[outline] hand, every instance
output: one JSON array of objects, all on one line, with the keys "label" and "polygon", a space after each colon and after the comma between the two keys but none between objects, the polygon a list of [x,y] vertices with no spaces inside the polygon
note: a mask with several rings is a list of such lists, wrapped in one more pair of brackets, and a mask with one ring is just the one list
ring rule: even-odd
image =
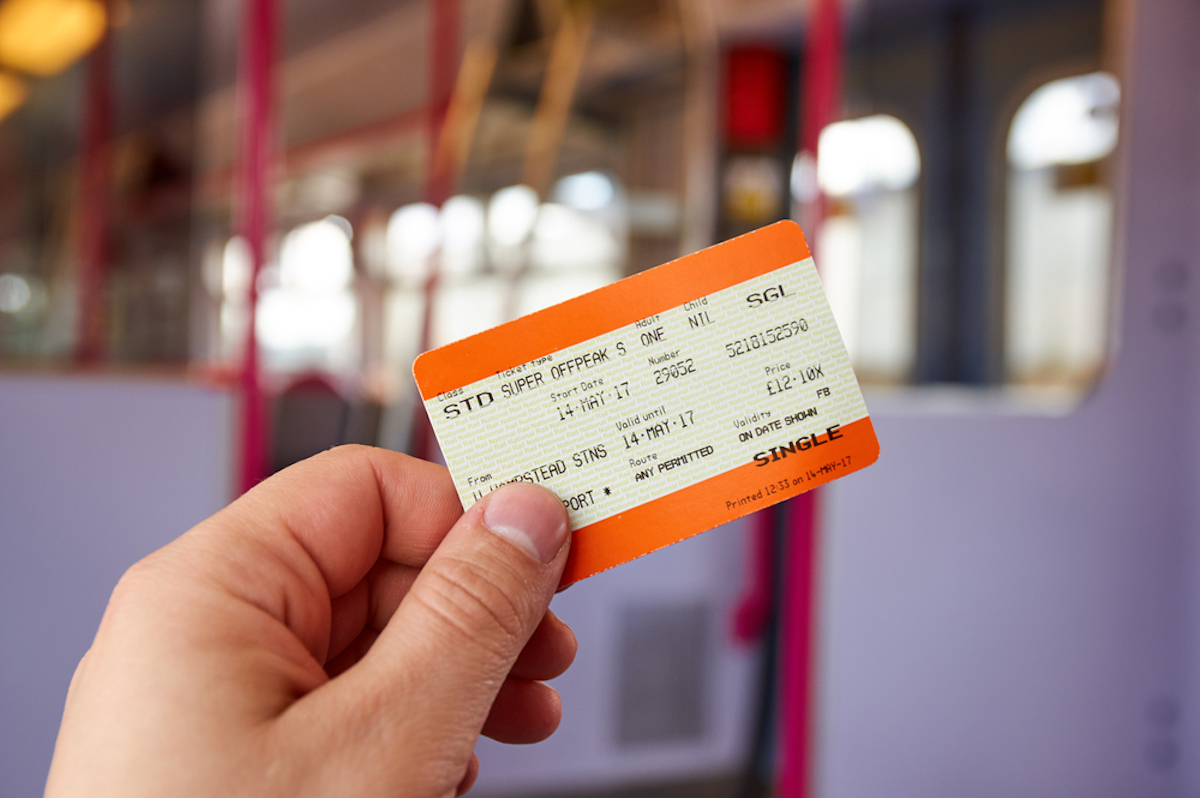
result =
[{"label": "hand", "polygon": [[469,790],[479,766],[472,752],[479,733],[507,742],[535,742],[552,734],[562,714],[557,693],[541,681],[562,674],[575,655],[575,638],[547,608],[565,564],[569,532],[562,502],[541,487],[519,482],[490,494],[464,514],[445,468],[383,450],[344,446],[288,468],[129,570],[116,586],[96,637],[72,679],[46,791],[47,796],[304,796],[449,796]]}]

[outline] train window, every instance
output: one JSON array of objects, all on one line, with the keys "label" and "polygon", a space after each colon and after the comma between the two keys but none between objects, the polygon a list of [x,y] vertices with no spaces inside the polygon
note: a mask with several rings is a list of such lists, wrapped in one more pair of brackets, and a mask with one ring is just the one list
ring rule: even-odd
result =
[{"label": "train window", "polygon": [[1106,350],[1111,252],[1112,193],[1105,181],[1105,161],[1117,144],[1119,87],[1113,75],[1099,72],[1050,82],[1033,91],[1015,113],[1008,136],[1005,326],[1005,369],[1009,382],[1034,386],[1083,387],[1095,380],[1103,364]]},{"label": "train window", "polygon": [[894,383],[908,380],[916,358],[916,275],[918,252],[918,179],[920,172],[920,155],[914,135],[904,123],[892,116],[876,115],[830,124],[819,137],[816,179],[828,199],[828,211],[817,240],[817,261],[828,298],[857,372],[864,381]]},{"label": "train window", "polygon": [[354,272],[350,227],[346,220],[333,216],[292,229],[282,240],[278,265],[264,270],[256,327],[262,347],[264,361],[270,368],[282,372],[319,369],[335,373],[347,373],[357,367],[358,338],[355,334],[359,315],[357,298],[352,288]]},{"label": "train window", "polygon": [[[529,186],[515,185],[498,190],[486,200],[462,195],[448,199],[440,209],[420,202],[399,208],[388,222],[386,251],[392,287],[385,311],[388,342],[419,340],[424,311],[424,282],[435,268],[438,280],[430,304],[430,346],[439,346],[601,286],[619,277],[626,256],[628,229],[628,204],[618,181],[603,172],[573,174],[558,180],[544,203]],[[396,363],[411,359],[397,353],[395,344],[387,347]]]},{"label": "train window", "polygon": [[504,279],[491,275],[465,279],[448,279],[440,283],[434,297],[432,312],[431,347],[437,347],[470,336],[501,323],[505,320],[508,291]]},{"label": "train window", "polygon": [[506,291],[503,280],[495,276],[481,274],[485,264],[485,212],[483,202],[474,197],[459,195],[444,202],[439,214],[441,247],[437,257],[439,282],[434,298],[430,344],[436,347],[474,334],[502,322],[504,317]]},{"label": "train window", "polygon": [[388,270],[395,281],[402,285],[419,285],[428,276],[432,258],[440,243],[439,211],[430,203],[414,203],[397,209],[391,216],[387,224],[386,241],[386,260]]},{"label": "train window", "polygon": [[2,273],[0,277],[0,313],[15,314],[20,313],[28,306],[32,293],[27,279],[15,273]]},{"label": "train window", "polygon": [[490,256],[496,269],[501,272],[515,273],[525,266],[525,246],[538,217],[539,201],[538,194],[531,188],[522,184],[504,188],[494,193],[488,202],[487,229],[487,242]]},{"label": "train window", "polygon": [[227,363],[238,363],[244,354],[246,327],[249,316],[248,301],[252,267],[250,249],[244,237],[237,234],[226,241],[223,246],[213,246],[206,258],[206,281],[209,292],[216,301],[219,308],[218,327],[219,353],[222,360]]},{"label": "train window", "polygon": [[520,277],[514,289],[513,315],[523,315],[598,288],[619,278],[627,255],[629,219],[628,203],[623,190],[614,177],[592,170],[559,179],[550,193],[550,200],[540,206],[530,233],[527,272]]},{"label": "train window", "polygon": [[476,197],[459,195],[450,198],[443,205],[440,215],[441,239],[442,243],[440,275],[450,277],[469,277],[483,270],[485,263],[485,212],[483,203]]}]

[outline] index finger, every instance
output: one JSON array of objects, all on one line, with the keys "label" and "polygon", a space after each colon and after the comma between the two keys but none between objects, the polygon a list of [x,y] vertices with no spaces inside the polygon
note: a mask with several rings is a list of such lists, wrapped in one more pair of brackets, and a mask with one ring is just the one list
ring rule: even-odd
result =
[{"label": "index finger", "polygon": [[228,533],[231,547],[250,537],[297,573],[317,568],[331,599],[341,596],[359,583],[381,557],[403,565],[422,566],[463,511],[446,468],[395,452],[363,446],[348,446],[330,450],[290,467],[264,481],[201,527],[213,525]]},{"label": "index finger", "polygon": [[261,609],[289,628],[318,660],[324,659],[330,631],[332,601],[354,589],[381,558],[421,568],[463,511],[446,468],[394,452],[362,446],[346,446],[325,452],[288,468],[266,480],[180,540],[179,544],[199,554],[205,571],[234,595]]},{"label": "index finger", "polygon": [[270,525],[290,532],[310,554],[336,597],[357,584],[380,557],[405,566],[422,567],[462,512],[461,504],[446,467],[388,450],[362,446],[342,446],[317,455],[280,472],[251,491],[242,501],[267,514]]}]

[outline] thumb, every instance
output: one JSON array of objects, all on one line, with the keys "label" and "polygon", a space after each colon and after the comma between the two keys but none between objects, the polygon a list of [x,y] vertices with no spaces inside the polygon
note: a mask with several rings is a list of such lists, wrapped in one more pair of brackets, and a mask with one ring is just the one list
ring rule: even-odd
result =
[{"label": "thumb", "polygon": [[481,691],[480,724],[500,683],[545,614],[559,582],[567,554],[568,516],[560,500],[550,491],[529,483],[514,483],[489,495],[463,515],[431,556],[375,646],[389,661],[414,669],[435,667],[424,683],[425,690],[446,690],[448,696],[462,703],[466,690]]},{"label": "thumb", "polygon": [[372,714],[382,758],[395,760],[395,733],[421,739],[421,755],[436,783],[457,785],[467,767],[477,739],[498,692],[514,662],[544,616],[559,583],[568,552],[568,516],[560,500],[546,489],[529,483],[515,483],[498,490],[471,507],[452,528],[417,577],[383,632],[357,667],[369,674],[370,694],[362,694],[358,715]]}]

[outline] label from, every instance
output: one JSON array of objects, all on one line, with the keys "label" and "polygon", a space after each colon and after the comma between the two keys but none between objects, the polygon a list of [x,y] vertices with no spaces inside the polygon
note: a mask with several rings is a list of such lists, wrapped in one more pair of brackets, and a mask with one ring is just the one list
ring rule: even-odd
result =
[{"label": "label from", "polygon": [[793,222],[780,222],[425,354],[414,364],[414,375],[464,508],[514,480],[540,483],[557,494],[568,510],[575,531],[563,586],[813,488],[874,463],[880,446],[801,230]]}]

